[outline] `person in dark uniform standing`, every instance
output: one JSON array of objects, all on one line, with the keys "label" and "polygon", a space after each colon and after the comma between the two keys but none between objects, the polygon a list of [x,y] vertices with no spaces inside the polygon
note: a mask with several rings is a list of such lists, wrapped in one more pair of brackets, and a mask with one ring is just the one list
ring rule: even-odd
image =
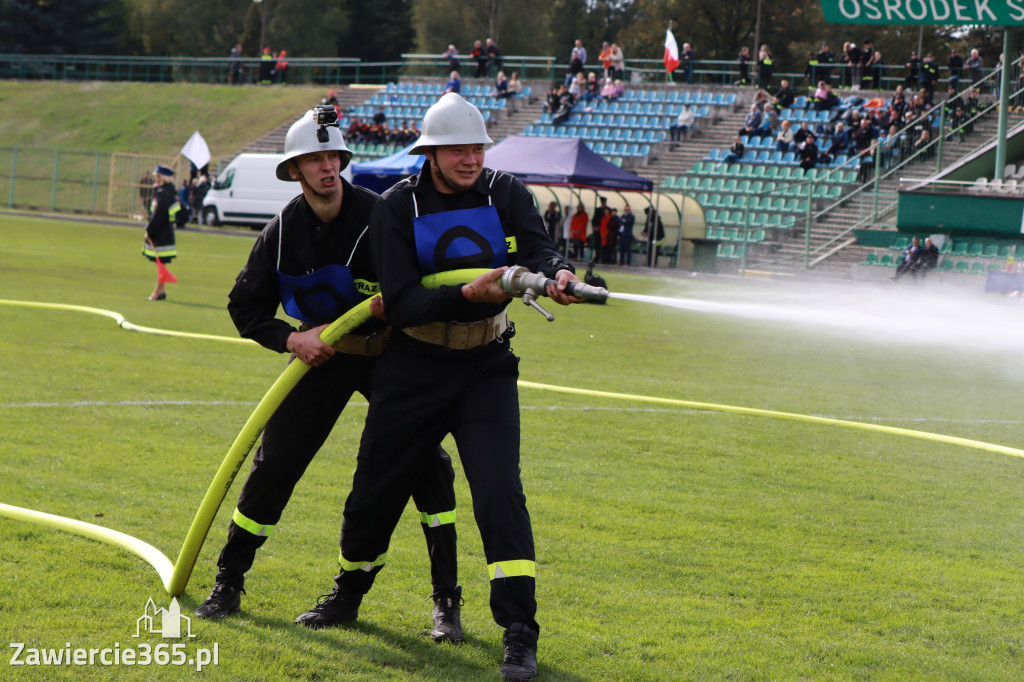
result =
[{"label": "person in dark uniform standing", "polygon": [[[275,528],[299,478],[323,444],[354,391],[371,396],[370,374],[376,358],[388,344],[390,328],[375,317],[330,347],[319,338],[325,326],[356,304],[377,293],[379,288],[366,234],[369,215],[378,198],[371,190],[354,187],[339,175],[352,157],[337,126],[318,127],[311,111],[290,127],[285,140],[285,156],[275,171],[279,180],[299,182],[302,191],[263,229],[229,296],[228,310],[241,336],[312,366],[268,422],[228,530],[228,539],[218,559],[219,569],[211,595],[195,612],[199,618],[220,618],[239,610],[245,574],[254,562],[255,553]],[[462,640],[459,607],[462,589],[457,586],[454,473],[448,454],[435,445],[430,452],[413,493],[430,553],[435,606],[434,640]],[[288,315],[302,322],[299,329],[275,317],[279,304]],[[370,309],[380,318],[384,312],[378,296]],[[325,143],[317,139],[322,130],[328,135]]]},{"label": "person in dark uniform standing", "polygon": [[[158,256],[162,263],[167,264],[177,256],[174,227],[180,207],[177,191],[174,186],[174,172],[171,168],[158,164],[154,173],[154,187],[150,207],[150,218],[145,230],[146,235],[143,247],[143,255],[152,262],[156,262]],[[166,299],[165,283],[158,276],[157,285],[147,300],[154,301]]]},{"label": "person in dark uniform standing", "polygon": [[[306,624],[341,622],[356,619],[361,602],[384,564],[390,538],[410,494],[429,463],[421,454],[453,434],[473,497],[474,512],[482,537],[490,585],[490,603],[494,620],[505,629],[502,677],[522,681],[536,676],[537,637],[534,542],[519,471],[518,359],[509,348],[514,328],[505,315],[509,298],[498,281],[508,266],[519,264],[554,279],[546,294],[562,305],[581,301],[565,292],[566,284],[578,281],[571,266],[555,250],[529,192],[513,175],[484,168],[484,145],[491,142],[479,110],[455,93],[442,96],[425,114],[422,137],[410,152],[427,156],[420,173],[398,183],[383,194],[372,215],[370,235],[388,317],[395,329],[392,346],[375,367],[374,386],[351,492],[345,504],[341,538],[342,569],[331,596],[297,619]],[[493,268],[469,283],[427,290],[420,281],[426,275],[460,268]]]}]

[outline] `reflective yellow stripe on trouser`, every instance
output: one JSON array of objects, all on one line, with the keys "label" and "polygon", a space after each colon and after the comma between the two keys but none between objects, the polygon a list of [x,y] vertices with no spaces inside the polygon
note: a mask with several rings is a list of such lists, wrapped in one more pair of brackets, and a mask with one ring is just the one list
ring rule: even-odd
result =
[{"label": "reflective yellow stripe on trouser", "polygon": [[370,572],[376,567],[384,565],[386,558],[386,552],[372,561],[350,561],[345,559],[343,555],[339,551],[339,563],[342,571],[353,572],[361,570],[366,572]]},{"label": "reflective yellow stripe on trouser", "polygon": [[496,562],[488,565],[489,580],[493,580],[497,578],[516,577],[524,576],[536,578],[536,565],[534,561],[530,560],[509,560]]},{"label": "reflective yellow stripe on trouser", "polygon": [[232,516],[232,521],[238,526],[252,534],[261,537],[268,537],[274,528],[274,525],[261,524],[247,517],[236,508]]},{"label": "reflective yellow stripe on trouser", "polygon": [[420,512],[420,522],[425,525],[431,528],[435,528],[447,524],[454,524],[456,519],[456,513],[454,509],[451,511],[432,514],[424,512]]}]

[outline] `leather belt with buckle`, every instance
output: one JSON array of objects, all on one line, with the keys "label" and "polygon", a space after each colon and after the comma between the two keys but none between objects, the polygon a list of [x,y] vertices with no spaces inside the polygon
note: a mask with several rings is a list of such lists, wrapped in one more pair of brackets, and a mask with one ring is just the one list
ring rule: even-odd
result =
[{"label": "leather belt with buckle", "polygon": [[496,316],[472,322],[437,322],[401,329],[405,333],[415,339],[440,346],[450,350],[465,350],[484,346],[501,337],[508,327],[507,311],[503,311]]}]

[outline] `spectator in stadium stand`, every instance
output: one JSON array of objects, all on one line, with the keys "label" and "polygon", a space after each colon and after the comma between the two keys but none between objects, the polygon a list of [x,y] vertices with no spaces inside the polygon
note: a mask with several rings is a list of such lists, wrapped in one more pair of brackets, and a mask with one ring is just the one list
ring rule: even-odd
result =
[{"label": "spectator in stadium stand", "polygon": [[693,127],[695,122],[695,115],[689,103],[683,105],[683,109],[680,112],[674,124],[669,126],[669,131],[670,141],[677,142],[681,141]]},{"label": "spectator in stadium stand", "polygon": [[618,243],[618,265],[627,267],[631,266],[632,245],[633,237],[633,227],[635,223],[635,217],[632,212],[629,203],[624,206],[624,213],[620,220],[620,225]]},{"label": "spectator in stadium stand", "polygon": [[771,52],[767,45],[762,45],[759,52],[758,63],[758,87],[767,90],[770,85],[773,74],[774,65]]},{"label": "spectator in stadium stand", "polygon": [[972,49],[969,57],[965,64],[973,87],[984,78],[984,62],[980,54],[978,49]]},{"label": "spectator in stadium stand", "polygon": [[229,83],[236,85],[241,83],[243,70],[243,65],[241,52],[242,48],[241,44],[238,44],[230,50],[229,57],[229,68],[230,72]]},{"label": "spectator in stadium stand", "polygon": [[472,77],[480,78],[484,78],[488,76],[489,58],[480,40],[475,40],[470,56],[477,63]]},{"label": "spectator in stadium stand", "polygon": [[740,135],[736,135],[733,143],[729,151],[723,159],[721,163],[728,165],[738,162],[744,154],[745,148],[741,140]]},{"label": "spectator in stadium stand", "polygon": [[599,196],[600,205],[595,210],[595,214],[591,220],[591,256],[590,260],[597,262],[603,262],[602,255],[603,257],[602,247],[604,243],[605,226],[611,214],[611,209],[607,206],[607,197]]},{"label": "spectator in stadium stand", "polygon": [[793,144],[793,139],[794,135],[791,127],[791,123],[788,119],[781,122],[779,131],[776,137],[776,150],[784,153],[788,152]]},{"label": "spectator in stadium stand", "polygon": [[604,101],[609,102],[615,100],[615,86],[612,79],[606,79],[601,91],[601,97]]},{"label": "spectator in stadium stand", "polygon": [[839,99],[828,83],[822,81],[821,86],[815,95],[815,99],[814,106],[815,110],[820,111],[829,110],[839,105]]},{"label": "spectator in stadium stand", "polygon": [[813,133],[807,133],[805,140],[798,150],[798,156],[800,159],[800,167],[806,171],[816,166],[818,158],[819,151],[815,141],[815,137]]},{"label": "spectator in stadium stand", "polygon": [[492,72],[495,73],[503,69],[503,60],[501,56],[499,48],[491,38],[487,38],[486,43],[485,50],[489,60],[488,69],[488,77]]},{"label": "spectator in stadium stand", "polygon": [[893,124],[888,127],[888,133],[882,138],[880,138],[880,146],[883,157],[882,164],[883,168],[891,168],[899,159],[901,151],[901,136],[898,131],[898,126]]},{"label": "spectator in stadium stand", "polygon": [[337,98],[335,90],[329,90],[327,96],[321,100],[322,104],[327,105],[336,106],[339,104],[339,100]]},{"label": "spectator in stadium stand", "polygon": [[571,114],[574,102],[567,88],[564,84],[559,88],[558,95],[558,108],[553,112],[552,125],[557,126],[566,122]]},{"label": "spectator in stadium stand", "polygon": [[282,84],[286,82],[287,71],[288,67],[287,54],[287,50],[282,50],[278,53],[275,67],[277,78],[277,82]]},{"label": "spectator in stadium stand", "polygon": [[864,183],[870,178],[873,168],[873,159],[871,156],[874,146],[876,134],[871,122],[866,118],[862,118],[859,129],[855,131],[853,140],[854,144],[854,148],[859,158],[859,180]]},{"label": "spectator in stadium stand", "polygon": [[604,70],[604,77],[614,79],[614,75],[612,72],[611,48],[609,42],[603,42],[598,58],[601,63]]},{"label": "spectator in stadium stand", "polygon": [[579,73],[573,80],[569,87],[569,93],[574,103],[578,102],[582,99],[586,86],[586,81],[583,73]]},{"label": "spectator in stadium stand", "polygon": [[578,260],[582,258],[584,250],[584,246],[587,236],[587,229],[589,222],[589,217],[584,206],[581,202],[577,208],[576,212],[572,217],[570,228],[571,259]]},{"label": "spectator in stadium stand", "polygon": [[460,93],[461,87],[461,82],[458,71],[452,71],[449,79],[443,91],[443,95],[451,92]]},{"label": "spectator in stadium stand", "polygon": [[780,120],[773,105],[766,101],[763,105],[759,105],[762,113],[761,117],[761,121],[758,127],[752,134],[761,137],[772,137],[777,133]]},{"label": "spectator in stadium stand", "polygon": [[260,59],[258,70],[259,84],[264,85],[271,84],[274,76],[274,60],[270,47],[264,47]]},{"label": "spectator in stadium stand", "polygon": [[935,84],[938,79],[938,67],[932,54],[928,53],[925,57],[921,67],[921,75],[920,79],[922,88],[928,91],[929,99],[934,95]]},{"label": "spectator in stadium stand", "polygon": [[387,120],[387,115],[383,107],[379,107],[378,112],[372,116],[372,122],[376,125],[382,125],[386,124]]},{"label": "spectator in stadium stand", "polygon": [[789,108],[795,102],[795,96],[788,79],[782,79],[780,88],[777,92],[772,100],[778,110]]},{"label": "spectator in stadium stand", "polygon": [[[817,68],[817,80],[831,84],[831,74],[833,66],[835,63],[835,55],[830,51],[828,43],[823,43],[820,50],[816,56]],[[810,83],[815,83],[813,79]]]},{"label": "spectator in stadium stand", "polygon": [[809,122],[805,120],[801,122],[800,126],[798,128],[793,134],[793,141],[798,147],[806,141],[806,137],[812,133],[809,126]]},{"label": "spectator in stadium stand", "polygon": [[908,89],[912,88],[916,90],[918,86],[919,73],[921,64],[921,61],[916,51],[912,51],[905,65],[907,70],[905,81],[905,85]]},{"label": "spectator in stadium stand", "polygon": [[623,82],[617,80],[611,84],[611,92],[606,94],[604,88],[601,88],[601,98],[607,101],[613,101],[623,96]]},{"label": "spectator in stadium stand", "polygon": [[959,80],[964,68],[964,62],[963,57],[959,55],[955,47],[951,52],[947,64],[949,71],[949,76],[948,83],[955,91],[959,91]]},{"label": "spectator in stadium stand", "polygon": [[860,78],[858,84],[858,88],[867,89],[871,88],[874,75],[874,66],[875,52],[873,44],[870,40],[865,40],[861,50],[860,73]]},{"label": "spectator in stadium stand", "polygon": [[812,51],[808,53],[804,74],[809,88],[819,79],[818,74],[820,70],[818,64],[817,53]]},{"label": "spectator in stadium stand", "polygon": [[512,94],[509,90],[509,82],[507,77],[503,71],[498,71],[495,84],[495,89],[491,96],[501,98],[507,98],[512,96]]},{"label": "spectator in stadium stand", "polygon": [[897,279],[907,272],[911,272],[912,276],[916,276],[916,271],[922,256],[922,251],[919,237],[913,237],[912,242],[902,253],[903,258],[891,279]]},{"label": "spectator in stadium stand", "polygon": [[684,43],[680,55],[680,67],[682,68],[687,84],[692,84],[693,80],[693,75],[695,60],[695,53],[690,43]]},{"label": "spectator in stadium stand", "polygon": [[509,81],[509,91],[513,97],[520,95],[523,91],[523,85],[518,72],[513,72]]},{"label": "spectator in stadium stand", "polygon": [[581,64],[585,66],[587,59],[587,52],[580,39],[576,39],[574,42],[574,48],[573,48],[581,62]]},{"label": "spectator in stadium stand", "polygon": [[450,44],[445,52],[440,57],[447,59],[449,71],[457,71],[461,69],[461,61],[458,55],[458,51],[453,44]]},{"label": "spectator in stadium stand", "polygon": [[543,216],[543,218],[548,234],[551,238],[553,243],[557,244],[559,241],[558,228],[562,221],[562,215],[557,202],[551,201]]},{"label": "spectator in stadium stand", "polygon": [[860,86],[860,72],[861,52],[856,43],[851,41],[844,44],[844,53],[841,57],[841,61],[847,66],[843,71],[843,84],[855,90],[859,90]]},{"label": "spectator in stadium stand", "polygon": [[601,86],[594,72],[589,72],[583,93],[583,99],[584,103],[588,103],[592,101],[601,99]]},{"label": "spectator in stadium stand", "polygon": [[917,270],[924,277],[927,272],[936,268],[939,260],[940,250],[934,243],[929,236],[925,240]]},{"label": "spectator in stadium stand", "polygon": [[747,46],[742,46],[738,56],[738,67],[739,79],[736,84],[740,86],[745,86],[749,84],[749,62],[750,58],[749,49]]},{"label": "spectator in stadium stand", "polygon": [[584,69],[586,52],[582,45],[580,40],[575,40],[576,43],[572,49],[569,64],[568,74],[566,75],[565,84],[568,87],[578,74],[582,73]]},{"label": "spectator in stadium stand", "polygon": [[621,221],[617,214],[617,209],[612,207],[606,221],[602,222],[601,228],[602,246],[602,263],[616,265],[616,253],[621,225]]},{"label": "spectator in stadium stand", "polygon": [[871,87],[876,90],[880,90],[882,86],[883,66],[883,56],[881,52],[876,50],[873,57],[871,67],[872,72],[871,77]]},{"label": "spectator in stadium stand", "polygon": [[613,73],[611,77],[615,80],[622,80],[624,76],[624,55],[620,46],[616,43],[612,43],[611,47],[612,69]]},{"label": "spectator in stadium stand", "polygon": [[831,159],[834,159],[837,155],[846,153],[848,149],[850,141],[849,134],[844,124],[840,121],[835,127],[830,144],[826,152]]},{"label": "spectator in stadium stand", "polygon": [[740,130],[740,134],[747,135],[755,135],[760,127],[762,118],[761,111],[757,103],[751,104],[751,107],[745,119],[743,128]]}]

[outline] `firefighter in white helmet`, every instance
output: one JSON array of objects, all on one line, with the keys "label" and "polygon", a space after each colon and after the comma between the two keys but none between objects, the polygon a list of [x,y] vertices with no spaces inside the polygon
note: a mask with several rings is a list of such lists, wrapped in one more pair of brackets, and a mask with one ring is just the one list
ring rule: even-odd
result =
[{"label": "firefighter in white helmet", "polygon": [[[298,182],[302,192],[265,226],[230,294],[228,310],[241,335],[277,352],[288,352],[311,367],[268,422],[228,530],[228,539],[218,559],[219,569],[211,595],[196,611],[198,617],[219,618],[238,610],[246,573],[254,561],[255,553],[273,531],[294,488],[355,391],[371,397],[370,375],[377,357],[387,345],[390,329],[380,318],[367,323],[331,347],[319,339],[324,327],[357,303],[378,293],[378,276],[371,260],[366,232],[369,215],[378,198],[372,191],[350,185],[340,174],[352,156],[337,125],[319,125],[312,110],[290,128],[285,141],[285,156],[275,171],[278,179]],[[454,474],[448,454],[435,445],[414,496],[428,544],[435,600],[458,593],[454,517]],[[437,641],[462,639],[457,599],[454,608],[445,609],[431,633]],[[298,328],[275,317],[279,305],[299,324]],[[384,315],[378,296],[374,314]]]},{"label": "firefighter in white helmet", "polygon": [[[331,597],[304,615],[312,618],[354,614],[383,564],[390,536],[411,493],[431,464],[425,453],[452,433],[473,497],[474,512],[482,537],[490,586],[490,603],[495,621],[505,629],[502,676],[513,681],[535,677],[537,640],[534,540],[519,471],[518,359],[510,348],[514,328],[505,315],[509,297],[497,281],[509,265],[522,265],[556,280],[546,292],[561,305],[580,301],[564,293],[565,284],[578,281],[570,264],[557,253],[529,192],[514,176],[484,168],[484,145],[491,142],[480,112],[455,92],[442,96],[426,113],[421,137],[411,153],[427,156],[420,173],[398,183],[383,194],[370,219],[370,234],[387,315],[395,329],[390,350],[379,360],[352,490],[346,503],[342,532],[342,570]],[[463,268],[491,268],[488,273],[460,286],[425,289],[420,282],[424,275]]]}]

